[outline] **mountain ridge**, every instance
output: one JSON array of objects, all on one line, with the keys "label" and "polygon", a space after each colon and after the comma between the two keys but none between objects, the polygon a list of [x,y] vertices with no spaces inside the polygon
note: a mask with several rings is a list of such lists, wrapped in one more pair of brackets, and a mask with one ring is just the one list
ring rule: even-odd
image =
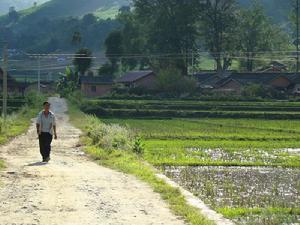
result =
[{"label": "mountain ridge", "polygon": [[[0,7],[0,15],[8,12],[10,6],[14,6],[18,12],[24,10],[27,14],[32,14],[34,15],[30,15],[35,18],[35,14],[39,14],[36,16],[38,17],[42,15],[45,17],[53,17],[76,16],[81,16],[88,13],[93,13],[97,11],[105,11],[105,9],[111,10],[111,8],[117,8],[130,3],[130,0],[88,0],[88,2],[83,0],[1,0]],[[292,10],[292,4],[293,0],[256,0],[262,4],[266,11],[267,15],[271,17],[275,23],[287,23]],[[237,0],[237,2],[243,6],[249,6],[253,0]],[[34,8],[33,6],[34,2],[38,2],[38,7]]]},{"label": "mountain ridge", "polygon": [[1,15],[5,14],[9,12],[9,8],[12,7],[13,7],[18,11],[33,7],[35,2],[39,5],[48,1],[50,0],[1,0],[0,7],[0,15]]}]

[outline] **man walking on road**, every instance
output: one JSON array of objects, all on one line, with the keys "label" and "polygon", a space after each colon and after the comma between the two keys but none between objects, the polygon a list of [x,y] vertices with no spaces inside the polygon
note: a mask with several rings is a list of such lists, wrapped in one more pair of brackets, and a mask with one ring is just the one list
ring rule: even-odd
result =
[{"label": "man walking on road", "polygon": [[48,102],[43,102],[44,110],[39,113],[38,115],[36,124],[37,132],[39,139],[40,152],[42,156],[43,160],[43,162],[50,162],[51,144],[53,137],[53,133],[54,135],[54,139],[57,139],[56,126],[56,120],[55,116],[50,110],[50,103]]}]

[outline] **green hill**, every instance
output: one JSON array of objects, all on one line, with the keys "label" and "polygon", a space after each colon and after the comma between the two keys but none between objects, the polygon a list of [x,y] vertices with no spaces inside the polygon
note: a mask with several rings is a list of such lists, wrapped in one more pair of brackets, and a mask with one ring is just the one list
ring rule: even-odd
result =
[{"label": "green hill", "polygon": [[38,5],[50,0],[1,0],[0,3],[0,15],[5,14],[8,12],[10,7],[15,7],[16,10],[21,10],[32,7],[34,4],[35,1]]},{"label": "green hill", "polygon": [[[284,24],[289,23],[289,17],[292,11],[293,1],[295,0],[258,0],[258,2],[262,4],[264,7],[266,12],[273,20],[276,23]],[[248,6],[254,0],[238,0],[241,5]]]},{"label": "green hill", "polygon": [[118,8],[124,5],[128,5],[130,1],[126,0],[70,0],[51,0],[34,9],[29,9],[22,12],[26,14],[30,18],[55,18],[71,16],[77,17],[82,16],[89,13],[93,13],[99,10],[104,9]]},{"label": "green hill", "polygon": [[[74,32],[80,32],[82,36],[82,45],[86,46],[93,49],[100,50],[107,35],[112,30],[119,26],[118,22],[114,19],[120,7],[129,4],[130,0],[0,0],[0,10],[13,4],[17,9],[29,6],[29,8],[19,11],[17,19],[11,18],[7,15],[0,17],[0,33],[9,40],[12,47],[19,48],[25,50],[50,52],[60,50],[69,50],[73,48],[70,43]],[[268,15],[273,18],[273,21],[281,25],[285,25],[289,23],[289,16],[292,10],[292,0],[257,0],[262,3]],[[246,7],[250,4],[252,0],[237,0],[241,5]],[[98,19],[94,21],[83,16],[90,13],[94,14]],[[34,1],[40,2],[46,2],[42,4],[39,4],[35,7],[31,7]]]},{"label": "green hill", "polygon": [[[0,31],[7,40],[10,40],[10,47],[28,51],[37,52],[69,51],[79,47],[88,47],[97,51],[101,50],[104,41],[106,37],[112,30],[117,28],[119,24],[115,19],[115,15],[117,14],[120,7],[129,4],[129,0],[50,0],[43,4],[23,10],[18,12],[18,16],[12,18],[8,15],[0,17]],[[81,42],[76,46],[72,46],[72,35],[77,32],[81,33]],[[85,17],[88,14],[92,14],[97,17],[89,16]]]}]

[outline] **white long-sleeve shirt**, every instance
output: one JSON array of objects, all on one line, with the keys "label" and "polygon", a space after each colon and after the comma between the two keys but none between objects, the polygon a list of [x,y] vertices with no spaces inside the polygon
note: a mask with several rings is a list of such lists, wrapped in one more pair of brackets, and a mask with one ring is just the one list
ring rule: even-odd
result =
[{"label": "white long-sleeve shirt", "polygon": [[50,133],[52,136],[53,134],[53,126],[56,126],[56,119],[54,114],[50,111],[47,117],[46,116],[44,112],[45,111],[41,111],[38,115],[36,123],[39,124],[39,133],[43,132]]}]

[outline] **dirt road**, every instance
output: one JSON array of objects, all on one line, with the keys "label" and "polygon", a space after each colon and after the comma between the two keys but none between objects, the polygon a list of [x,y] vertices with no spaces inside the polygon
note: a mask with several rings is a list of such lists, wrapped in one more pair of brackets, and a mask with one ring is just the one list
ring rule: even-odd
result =
[{"label": "dirt road", "polygon": [[97,165],[88,159],[77,146],[80,132],[68,122],[67,109],[65,101],[57,98],[51,98],[52,108],[58,119],[58,128],[59,140],[53,142],[52,161],[48,164],[41,164],[34,124],[26,134],[15,139],[7,145],[0,147],[0,157],[6,160],[8,167],[5,171],[0,172],[0,225],[123,225],[165,224],[172,225],[181,225],[185,223],[172,214],[165,203],[161,200],[160,196],[152,191],[150,187],[135,178]]}]

